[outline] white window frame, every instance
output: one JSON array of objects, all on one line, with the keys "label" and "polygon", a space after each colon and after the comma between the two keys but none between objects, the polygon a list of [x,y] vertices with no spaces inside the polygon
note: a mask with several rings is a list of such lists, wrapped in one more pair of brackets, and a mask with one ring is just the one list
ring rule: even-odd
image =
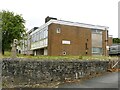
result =
[{"label": "white window frame", "polygon": [[56,33],[61,33],[61,28],[57,28],[56,31]]}]

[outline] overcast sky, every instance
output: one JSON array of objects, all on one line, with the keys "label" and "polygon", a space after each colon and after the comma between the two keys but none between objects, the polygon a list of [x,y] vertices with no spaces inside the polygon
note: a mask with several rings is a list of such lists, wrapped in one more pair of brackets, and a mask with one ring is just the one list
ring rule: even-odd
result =
[{"label": "overcast sky", "polygon": [[38,27],[44,24],[44,19],[48,16],[54,17],[59,19],[64,20],[76,22],[91,24],[97,25],[108,26],[109,28],[109,34],[112,35],[114,36],[112,37],[118,37],[118,1],[120,0],[0,0],[0,10],[7,10],[12,11],[18,14],[22,14],[23,17],[26,21],[26,28],[30,29],[36,26]]}]

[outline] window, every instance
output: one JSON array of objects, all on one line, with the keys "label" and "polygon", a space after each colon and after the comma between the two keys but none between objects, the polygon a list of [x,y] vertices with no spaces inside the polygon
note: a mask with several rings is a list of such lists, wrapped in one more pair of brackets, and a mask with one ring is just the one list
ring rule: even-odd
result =
[{"label": "window", "polygon": [[61,33],[61,29],[59,28],[57,28],[56,31],[56,33]]},{"label": "window", "polygon": [[48,32],[49,31],[45,30],[45,38],[49,37],[48,36]]},{"label": "window", "polygon": [[44,30],[44,38],[46,38],[46,30]]},{"label": "window", "polygon": [[92,47],[102,47],[102,34],[92,33]]},{"label": "window", "polygon": [[39,34],[40,36],[40,41],[42,37],[41,32],[40,30]]},{"label": "window", "polygon": [[102,30],[96,29],[92,29],[92,33],[102,34]]},{"label": "window", "polygon": [[34,42],[33,38],[33,34],[31,37],[31,42]]},{"label": "window", "polygon": [[37,40],[37,34],[35,32],[34,36],[35,34],[34,39],[36,43]]},{"label": "window", "polygon": [[35,34],[33,34],[33,42],[35,42]]},{"label": "window", "polygon": [[36,41],[39,41],[39,32],[37,32],[36,35]]},{"label": "window", "polygon": [[38,35],[39,41],[40,39],[40,32],[39,30]]},{"label": "window", "polygon": [[45,35],[43,33],[45,32],[41,31],[41,39],[43,39],[43,35]]},{"label": "window", "polygon": [[94,47],[93,46],[92,51],[93,54],[102,55],[102,48]]}]

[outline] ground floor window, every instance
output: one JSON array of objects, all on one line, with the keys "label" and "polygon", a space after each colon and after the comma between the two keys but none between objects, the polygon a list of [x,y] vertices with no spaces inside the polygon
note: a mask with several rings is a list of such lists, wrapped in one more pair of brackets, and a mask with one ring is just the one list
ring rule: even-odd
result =
[{"label": "ground floor window", "polygon": [[42,49],[38,49],[34,50],[34,54],[35,56],[38,55],[47,55],[48,51],[47,53],[47,48],[40,48]]},{"label": "ground floor window", "polygon": [[102,55],[103,50],[102,49],[102,48],[97,47],[93,47],[92,50],[92,54],[95,55]]}]

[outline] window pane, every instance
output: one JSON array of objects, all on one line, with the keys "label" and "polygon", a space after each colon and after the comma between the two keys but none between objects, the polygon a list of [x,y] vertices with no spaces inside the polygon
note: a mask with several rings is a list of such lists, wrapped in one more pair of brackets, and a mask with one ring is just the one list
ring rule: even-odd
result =
[{"label": "window pane", "polygon": [[102,34],[98,34],[92,33],[92,47],[102,47]]},{"label": "window pane", "polygon": [[102,55],[102,48],[98,48],[94,47],[92,49],[92,53],[95,54]]},{"label": "window pane", "polygon": [[56,33],[61,33],[61,29],[59,28],[57,28],[56,31]]}]

